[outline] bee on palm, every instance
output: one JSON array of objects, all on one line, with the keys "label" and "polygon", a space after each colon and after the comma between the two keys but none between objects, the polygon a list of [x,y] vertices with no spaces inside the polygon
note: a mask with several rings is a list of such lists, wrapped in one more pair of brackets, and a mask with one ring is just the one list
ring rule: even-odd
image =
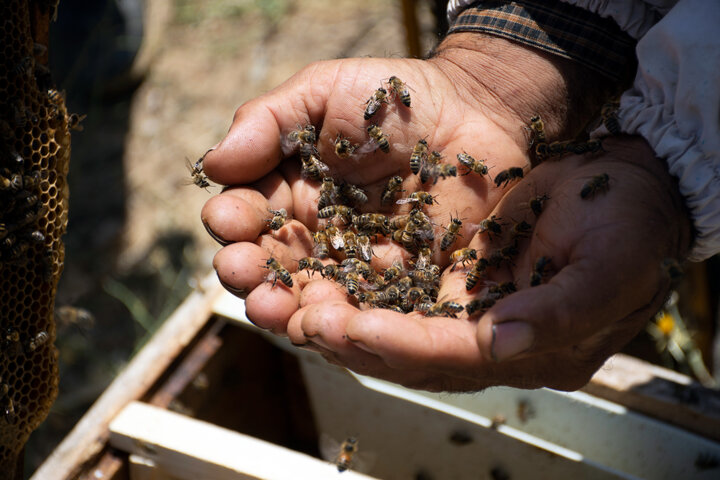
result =
[{"label": "bee on palm", "polygon": [[387,99],[389,93],[383,87],[378,88],[366,102],[366,107],[364,111],[364,119],[368,120],[374,116],[379,110],[383,104],[389,103]]}]

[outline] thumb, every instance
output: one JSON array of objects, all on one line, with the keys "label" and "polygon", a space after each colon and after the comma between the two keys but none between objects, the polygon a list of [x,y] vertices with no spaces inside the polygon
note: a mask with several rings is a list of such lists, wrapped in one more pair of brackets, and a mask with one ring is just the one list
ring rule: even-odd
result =
[{"label": "thumb", "polygon": [[635,280],[628,281],[628,277],[612,269],[613,262],[604,262],[597,258],[589,258],[567,266],[545,284],[524,289],[501,300],[482,317],[478,325],[477,340],[486,357],[501,361],[523,356],[555,351],[579,344],[613,324],[630,317],[641,326],[643,319],[633,314],[641,310],[650,312],[660,307],[663,300],[659,268],[653,268],[651,263],[644,265],[627,265],[623,272],[632,272]]},{"label": "thumb", "polygon": [[323,85],[330,85],[338,62],[318,62],[305,68],[279,86],[269,92],[242,105],[236,110],[232,124],[225,138],[212,150],[207,153],[203,162],[204,171],[212,181],[225,185],[250,183],[259,179],[275,168],[288,152],[283,146],[284,137],[299,125],[321,124],[330,88],[317,88]]}]

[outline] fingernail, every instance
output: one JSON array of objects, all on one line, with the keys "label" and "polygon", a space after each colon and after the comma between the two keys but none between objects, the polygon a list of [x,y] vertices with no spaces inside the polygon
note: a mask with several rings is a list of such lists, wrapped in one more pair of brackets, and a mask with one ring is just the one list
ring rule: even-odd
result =
[{"label": "fingernail", "polygon": [[223,239],[214,232],[212,230],[209,226],[207,222],[203,220],[203,224],[206,230],[210,236],[222,246],[226,246],[232,243],[232,242]]},{"label": "fingernail", "polygon": [[227,290],[231,293],[241,298],[245,298],[247,295],[247,291],[244,289],[239,289],[231,286],[222,280],[218,278],[221,285]]},{"label": "fingernail", "polygon": [[325,350],[332,350],[329,346],[319,334],[314,335],[306,335],[307,341],[306,345],[310,345],[318,347]]},{"label": "fingernail", "polygon": [[529,349],[532,345],[534,341],[534,334],[533,329],[529,324],[517,321],[511,321],[493,325],[492,332],[491,354],[493,359],[498,362],[507,360]]}]

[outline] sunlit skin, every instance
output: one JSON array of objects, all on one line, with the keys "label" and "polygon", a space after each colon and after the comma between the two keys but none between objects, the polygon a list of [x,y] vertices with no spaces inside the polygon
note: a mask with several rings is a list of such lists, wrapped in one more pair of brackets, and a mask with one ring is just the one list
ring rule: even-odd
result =
[{"label": "sunlit skin", "polygon": [[[247,317],[260,327],[289,337],[293,344],[320,352],[329,362],[415,388],[458,391],[477,390],[493,385],[571,389],[581,388],[607,357],[623,346],[660,307],[670,286],[659,265],[665,257],[682,258],[690,245],[690,225],[673,179],[643,140],[630,137],[609,138],[602,146],[606,151],[591,158],[571,156],[530,169],[525,125],[534,114],[542,115],[549,140],[569,131],[568,107],[552,108],[565,102],[564,79],[552,59],[501,39],[482,39],[480,50],[468,34],[450,35],[439,55],[431,60],[385,59],[352,59],[313,63],[280,86],[238,108],[227,137],[204,160],[205,173],[215,182],[232,186],[206,203],[201,215],[206,227],[226,246],[217,253],[213,264],[222,283],[232,292],[246,298]],[[483,292],[484,281],[468,292],[465,287],[466,267],[450,271],[452,250],[470,246],[483,256],[508,244],[511,233],[511,220],[500,236],[477,235],[478,223],[491,215],[533,225],[531,236],[518,239],[518,255],[498,268],[489,268],[487,282],[517,281],[518,291],[497,302],[487,313],[468,319],[465,312],[457,319],[361,308],[342,286],[305,271],[293,274],[293,287],[266,282],[267,270],[262,267],[271,255],[292,272],[297,271],[297,260],[313,254],[312,232],[318,228],[317,205],[321,183],[302,179],[299,159],[283,147],[282,139],[299,125],[316,125],[319,153],[336,180],[343,179],[364,189],[369,199],[362,212],[406,213],[409,204],[380,206],[381,194],[391,176],[401,175],[406,194],[423,188],[438,199],[424,210],[436,225],[446,225],[451,215],[464,222],[452,249],[440,251],[441,234],[436,234],[434,261],[445,268],[438,299],[466,303]],[[390,139],[390,154],[377,151],[342,159],[335,155],[334,141],[340,132],[354,144],[367,145],[366,121],[362,118],[365,102],[380,80],[397,75],[413,89],[412,109],[392,100],[371,118]],[[453,177],[422,187],[408,164],[412,149],[420,137],[450,160],[463,151],[485,160],[492,174]],[[374,247],[372,264],[379,272],[399,256],[410,257],[399,244],[383,239]],[[610,178],[608,192],[582,200],[580,191],[589,178],[606,172]],[[552,270],[539,286],[529,287],[533,265],[540,256],[552,258]],[[496,188],[491,175],[512,167],[525,168],[524,179]],[[268,209],[288,211],[288,222],[276,232],[265,231]],[[537,218],[528,203],[536,195],[548,195],[542,213]]]}]

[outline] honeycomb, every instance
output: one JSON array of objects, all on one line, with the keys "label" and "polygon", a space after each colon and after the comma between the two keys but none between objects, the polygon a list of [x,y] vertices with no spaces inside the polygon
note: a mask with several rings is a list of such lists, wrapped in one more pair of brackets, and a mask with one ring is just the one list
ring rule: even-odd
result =
[{"label": "honeycomb", "polygon": [[4,66],[0,71],[0,313],[0,479],[15,478],[19,456],[31,432],[46,418],[58,391],[58,368],[53,311],[57,282],[63,266],[64,250],[61,238],[66,228],[68,191],[66,181],[70,152],[69,125],[78,118],[67,114],[62,95],[55,91],[47,67],[47,27],[58,3],[52,0],[30,2],[22,0],[5,0],[0,5],[0,63]]}]

